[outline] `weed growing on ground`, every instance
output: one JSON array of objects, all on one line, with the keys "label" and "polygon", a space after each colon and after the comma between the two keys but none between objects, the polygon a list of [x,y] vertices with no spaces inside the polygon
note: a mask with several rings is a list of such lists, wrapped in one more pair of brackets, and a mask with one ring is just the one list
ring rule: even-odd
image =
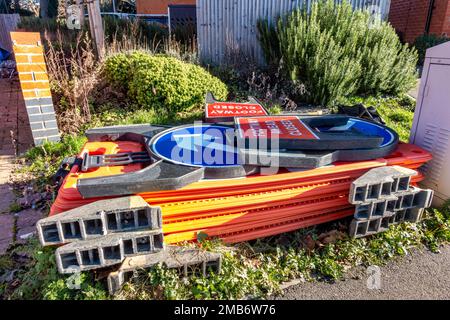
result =
[{"label": "weed growing on ground", "polygon": [[[413,249],[425,246],[434,251],[438,250],[439,246],[450,241],[450,217],[448,209],[428,210],[427,217],[419,224],[405,223],[391,226],[388,231],[371,237],[359,239],[350,239],[346,237],[333,243],[320,244],[312,250],[303,247],[302,242],[306,236],[317,239],[321,230],[326,230],[327,226],[320,226],[316,228],[302,230],[274,237],[262,239],[255,242],[241,244],[235,247],[224,247],[217,243],[209,246],[211,250],[222,252],[224,256],[221,274],[211,274],[207,277],[193,277],[189,279],[179,279],[175,272],[157,268],[127,284],[116,297],[122,299],[139,299],[144,297],[154,299],[228,299],[263,298],[280,293],[280,284],[296,278],[306,280],[336,281],[342,279],[350,267],[359,266],[382,265],[393,258],[406,255]],[[278,244],[282,237],[285,245]]]},{"label": "weed growing on ground", "polygon": [[25,155],[28,165],[19,169],[19,173],[30,174],[37,189],[43,191],[46,185],[52,184],[51,181],[53,176],[56,172],[61,162],[65,157],[72,156],[78,153],[86,141],[85,136],[79,136],[65,135],[60,142],[46,142],[42,145],[29,149]]},{"label": "weed growing on ground", "polygon": [[[10,261],[8,264],[2,263],[0,266],[2,273],[14,267],[17,271],[14,276],[19,285],[12,290],[4,290],[0,295],[7,295],[3,298],[16,299],[35,299],[58,300],[65,299],[76,300],[107,299],[107,294],[101,284],[94,281],[91,273],[81,273],[79,280],[79,290],[74,287],[69,288],[67,284],[67,277],[58,273],[55,260],[54,248],[42,248],[36,239],[32,239],[27,244],[18,246],[13,249],[6,258]],[[13,260],[19,255],[29,257],[29,262],[23,266]]]},{"label": "weed growing on ground", "polygon": [[9,212],[14,213],[21,211],[22,209],[21,205],[16,202],[12,203],[9,207]]}]

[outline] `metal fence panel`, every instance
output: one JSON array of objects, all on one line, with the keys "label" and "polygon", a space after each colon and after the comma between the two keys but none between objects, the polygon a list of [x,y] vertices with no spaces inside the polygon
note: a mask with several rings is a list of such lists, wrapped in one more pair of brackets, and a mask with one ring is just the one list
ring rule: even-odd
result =
[{"label": "metal fence panel", "polygon": [[[236,50],[253,58],[258,63],[264,63],[262,52],[258,40],[256,23],[260,18],[273,20],[278,16],[299,7],[302,8],[306,6],[309,10],[313,0],[197,0],[197,32],[198,46],[200,53],[200,57],[203,62],[217,64],[222,62],[226,58],[227,52],[235,52]],[[374,14],[380,15],[382,19],[387,19],[390,5],[390,0],[349,0],[355,9],[367,8]]]}]

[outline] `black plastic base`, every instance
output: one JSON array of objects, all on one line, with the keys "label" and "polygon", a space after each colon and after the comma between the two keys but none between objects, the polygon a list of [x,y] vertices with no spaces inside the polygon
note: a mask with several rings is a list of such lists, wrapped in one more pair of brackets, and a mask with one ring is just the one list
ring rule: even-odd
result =
[{"label": "black plastic base", "polygon": [[340,161],[360,161],[371,160],[384,157],[393,152],[397,148],[397,143],[396,143],[383,148],[347,150],[325,151],[282,151],[278,152],[274,151],[267,151],[243,149],[240,150],[241,159],[246,165],[263,166],[272,166],[298,168],[315,168],[332,164],[332,163]]}]

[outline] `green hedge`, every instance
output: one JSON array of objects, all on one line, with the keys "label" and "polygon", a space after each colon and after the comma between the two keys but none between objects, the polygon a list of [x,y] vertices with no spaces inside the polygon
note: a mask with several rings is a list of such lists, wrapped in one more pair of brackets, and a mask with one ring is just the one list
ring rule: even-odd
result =
[{"label": "green hedge", "polygon": [[117,87],[123,88],[127,93],[129,97],[144,107],[151,108],[169,114],[187,110],[192,107],[201,105],[204,101],[206,92],[211,91],[219,99],[226,100],[228,93],[226,85],[199,66],[181,61],[175,58],[161,55],[152,55],[142,52],[134,52],[130,54],[119,54],[109,57],[105,63],[105,69],[107,78]]},{"label": "green hedge", "polygon": [[371,18],[369,12],[359,10],[353,11],[349,3],[336,4],[331,0],[314,2],[309,14],[304,10],[298,9],[278,19],[275,25],[271,24],[266,20],[258,21],[258,28],[262,47],[267,63],[282,63],[287,75],[293,80],[303,82],[306,87],[308,100],[313,103],[325,105],[333,105],[344,97],[356,94],[397,94],[406,91],[416,83],[416,73],[417,53],[406,45],[402,45],[393,28],[387,23]]}]

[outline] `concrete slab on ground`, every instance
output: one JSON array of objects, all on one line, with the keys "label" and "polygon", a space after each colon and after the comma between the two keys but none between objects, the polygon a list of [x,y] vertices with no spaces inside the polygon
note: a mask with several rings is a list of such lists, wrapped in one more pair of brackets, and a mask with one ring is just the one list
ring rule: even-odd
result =
[{"label": "concrete slab on ground", "polygon": [[0,214],[4,213],[8,213],[11,205],[14,201],[15,200],[15,196],[10,188],[7,184],[0,184]]},{"label": "concrete slab on ground", "polygon": [[16,214],[17,220],[16,226],[17,230],[16,238],[17,242],[22,242],[26,239],[23,238],[31,234],[36,234],[36,222],[44,217],[42,211],[33,209],[28,209],[20,211]]},{"label": "concrete slab on ground", "polygon": [[14,216],[11,214],[0,214],[0,255],[4,254],[9,246],[13,241],[14,233]]},{"label": "concrete slab on ground", "polygon": [[22,92],[20,86],[19,79],[15,78],[13,79],[0,79],[0,151],[0,155],[15,155],[16,153],[20,154],[26,151],[33,144],[33,140],[27,114]]}]

